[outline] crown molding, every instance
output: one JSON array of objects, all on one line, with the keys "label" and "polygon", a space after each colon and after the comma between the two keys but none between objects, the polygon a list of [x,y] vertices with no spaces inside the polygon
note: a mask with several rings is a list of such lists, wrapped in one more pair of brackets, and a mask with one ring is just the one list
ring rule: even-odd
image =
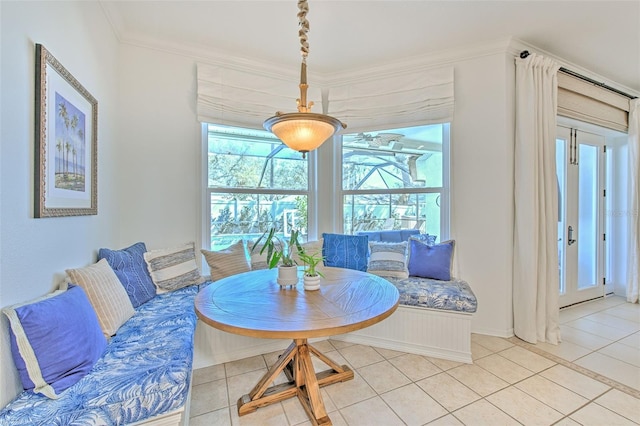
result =
[{"label": "crown molding", "polygon": [[511,41],[511,36],[486,42],[462,45],[457,47],[408,57],[402,60],[378,66],[356,68],[342,72],[331,73],[320,76],[324,84],[331,85],[337,83],[343,84],[351,82],[360,81],[392,75],[396,76],[400,73],[408,73],[454,65],[462,61],[489,56],[504,54]]},{"label": "crown molding", "polygon": [[[337,72],[327,73],[308,72],[311,85],[329,86],[379,78],[389,75],[396,75],[446,66],[451,66],[462,61],[500,54],[517,56],[523,50],[538,53],[555,60],[563,67],[622,91],[635,96],[640,96],[639,92],[555,55],[524,41],[509,36],[494,40],[463,45],[453,48],[411,56],[401,60],[374,66],[361,67]],[[215,65],[247,72],[265,74],[282,80],[296,82],[299,76],[298,69],[271,62],[257,60],[224,50],[201,46],[187,45],[176,42],[165,42],[126,30],[124,23],[111,4],[98,0],[107,19],[118,41],[123,44],[154,50],[173,55],[191,58],[200,63]]]}]

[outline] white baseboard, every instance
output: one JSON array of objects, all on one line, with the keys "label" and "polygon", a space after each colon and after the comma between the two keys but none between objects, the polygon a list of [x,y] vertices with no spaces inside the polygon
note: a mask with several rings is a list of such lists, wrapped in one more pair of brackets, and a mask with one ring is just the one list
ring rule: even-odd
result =
[{"label": "white baseboard", "polygon": [[509,338],[514,336],[514,332],[513,328],[508,329],[506,330],[502,329],[480,328],[472,327],[472,333],[492,336],[504,338]]}]

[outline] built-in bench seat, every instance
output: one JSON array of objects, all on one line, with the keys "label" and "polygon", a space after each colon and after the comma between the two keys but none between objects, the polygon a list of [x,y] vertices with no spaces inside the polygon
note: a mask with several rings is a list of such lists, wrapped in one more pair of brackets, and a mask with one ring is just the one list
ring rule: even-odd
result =
[{"label": "built-in bench seat", "polygon": [[103,355],[96,363],[90,373],[68,389],[56,400],[31,391],[24,391],[13,401],[0,411],[0,425],[22,426],[81,425],[179,425],[188,415],[189,396],[193,358],[193,341],[196,319],[194,308],[194,299],[199,287],[191,286],[168,293],[158,294],[151,300],[139,306],[132,317],[122,325],[115,336],[111,338]]},{"label": "built-in bench seat", "polygon": [[[344,335],[336,336],[335,339],[417,354],[437,357],[460,362],[471,363],[471,318],[477,307],[477,299],[468,283],[456,278],[446,281],[411,276],[405,277],[384,276],[398,288],[400,295],[399,306],[395,313],[385,320],[372,326]],[[413,235],[419,234],[418,230],[359,231],[358,235],[366,235],[370,242],[398,242],[405,241]]]},{"label": "built-in bench seat", "polygon": [[334,339],[344,341],[411,353],[467,363],[472,363],[471,352],[471,320],[477,306],[477,301],[469,285],[464,281],[457,279],[442,281],[413,277],[402,279],[387,277],[388,280],[398,288],[400,295],[400,305],[392,315],[383,321],[372,326],[346,334],[334,337]]}]

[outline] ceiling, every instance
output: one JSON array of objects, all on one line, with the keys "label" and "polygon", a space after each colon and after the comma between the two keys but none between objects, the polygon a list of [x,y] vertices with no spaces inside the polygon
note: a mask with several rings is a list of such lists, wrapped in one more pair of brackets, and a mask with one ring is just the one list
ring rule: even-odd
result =
[{"label": "ceiling", "polygon": [[[321,74],[346,72],[456,48],[467,48],[512,37],[603,77],[601,82],[640,93],[640,1],[460,1],[400,0],[378,1],[309,0],[309,71]],[[300,62],[296,0],[259,1],[233,0],[167,1],[101,0],[104,9],[121,41],[156,47],[163,45],[188,51],[208,51],[214,54],[284,66],[296,70]]]}]

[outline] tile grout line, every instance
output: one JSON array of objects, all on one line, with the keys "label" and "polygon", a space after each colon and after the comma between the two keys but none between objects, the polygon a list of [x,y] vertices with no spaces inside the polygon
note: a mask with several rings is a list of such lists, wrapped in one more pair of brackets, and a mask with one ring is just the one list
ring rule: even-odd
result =
[{"label": "tile grout line", "polygon": [[[561,365],[611,387],[595,397],[590,399],[584,404],[567,414],[560,412],[562,416],[559,420],[552,424],[556,424],[561,421],[568,418],[586,406],[593,403],[607,410],[626,418],[626,417],[596,402],[596,400],[609,392],[613,389],[615,389],[636,398],[640,398],[640,393],[634,389],[564,359],[536,347],[515,337],[504,339],[504,340],[549,360],[553,362],[557,365]],[[494,373],[479,366],[478,367],[490,374],[506,382],[507,386],[489,394],[484,396],[478,394],[479,399],[459,407],[452,411],[443,406],[440,402],[434,399],[426,390],[421,388],[416,382],[421,380],[414,381],[389,361],[397,356],[388,358],[371,346],[372,349],[382,357],[382,360],[369,365],[374,365],[385,361],[391,363],[400,373],[410,381],[405,386],[412,384],[416,385],[436,403],[444,409],[446,414],[437,418],[430,420],[430,423],[435,422],[444,417],[450,415],[457,420],[461,421],[454,413],[476,402],[483,400],[520,424],[520,422],[509,414],[489,401],[487,397],[511,387],[518,389],[543,404],[548,406],[547,404],[517,387],[516,384],[535,376],[539,375],[544,371],[553,367],[549,367],[539,371],[529,370],[526,366],[521,366],[533,374],[516,382],[512,383],[502,379]],[[232,417],[230,410],[234,408],[230,401],[229,385],[226,364],[224,367],[225,384],[227,388],[227,402],[229,403],[227,412],[228,420],[232,422]],[[439,371],[433,375],[428,377],[444,373],[453,380],[477,394],[477,393],[448,372],[455,367],[444,369],[435,365]],[[364,400],[372,399],[377,396],[400,420],[404,422],[397,412],[381,397],[384,394],[399,388],[395,388],[379,394],[374,388],[375,395]],[[491,353],[485,356],[496,354],[512,362],[509,358],[505,357],[500,353],[510,348],[505,348],[497,350],[485,346],[478,342],[474,342],[478,345],[486,349]],[[288,424],[293,425],[282,403],[280,403],[286,420]],[[336,413],[341,413],[341,410],[357,403],[354,403],[342,408],[336,408]],[[264,364],[268,364],[265,354],[262,354]],[[361,376],[365,383],[369,386],[371,386],[365,378]],[[336,405],[330,395],[327,395],[329,399]],[[550,407],[552,410],[559,411],[556,408]],[[340,354],[340,349],[334,347]],[[598,352],[596,349],[590,353]],[[359,370],[354,368],[355,371]]]},{"label": "tile grout line", "polygon": [[507,340],[530,351],[584,375],[636,398],[640,399],[640,390],[637,390],[593,371],[538,348],[531,344],[523,341],[514,336],[515,337],[508,338]]}]

